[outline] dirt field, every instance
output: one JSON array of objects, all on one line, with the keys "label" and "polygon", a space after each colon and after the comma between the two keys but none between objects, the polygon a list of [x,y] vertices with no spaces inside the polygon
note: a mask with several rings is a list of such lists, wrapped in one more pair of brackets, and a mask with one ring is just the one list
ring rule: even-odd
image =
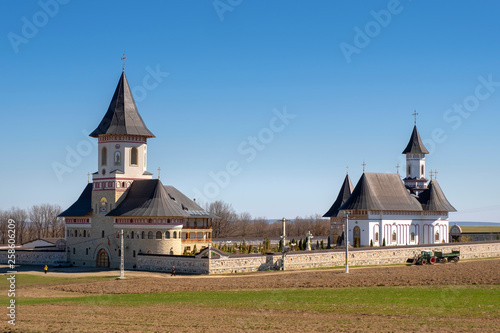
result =
[{"label": "dirt field", "polygon": [[[372,315],[365,313],[344,313],[309,311],[306,306],[301,310],[260,310],[250,309],[197,307],[195,302],[189,306],[155,305],[130,305],[124,306],[40,304],[23,306],[20,299],[17,328],[19,332],[45,331],[56,332],[82,331],[87,332],[240,332],[246,331],[257,332],[301,331],[318,332],[424,332],[500,332],[500,318],[488,316],[484,318],[455,317],[451,311],[449,315],[430,316],[423,321],[421,316],[399,313],[392,315]],[[406,266],[351,268],[350,274],[345,274],[342,269],[272,272],[218,276],[172,276],[165,274],[138,272],[126,272],[127,280],[108,280],[92,282],[72,282],[59,285],[26,286],[20,292],[23,297],[61,297],[95,295],[144,293],[215,290],[257,290],[283,288],[329,288],[387,286],[409,287],[427,285],[500,285],[500,259],[489,260],[466,261],[456,264],[437,264],[433,266]]]}]

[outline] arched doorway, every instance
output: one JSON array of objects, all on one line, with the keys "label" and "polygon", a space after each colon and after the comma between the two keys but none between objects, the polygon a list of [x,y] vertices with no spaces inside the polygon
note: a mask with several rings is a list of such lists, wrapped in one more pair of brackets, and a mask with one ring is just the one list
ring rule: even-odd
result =
[{"label": "arched doorway", "polygon": [[356,247],[360,247],[360,229],[357,225],[353,230],[353,246]]},{"label": "arched doorway", "polygon": [[109,256],[106,250],[104,249],[100,249],[97,255],[97,261],[96,266],[99,267],[109,267],[110,265]]}]

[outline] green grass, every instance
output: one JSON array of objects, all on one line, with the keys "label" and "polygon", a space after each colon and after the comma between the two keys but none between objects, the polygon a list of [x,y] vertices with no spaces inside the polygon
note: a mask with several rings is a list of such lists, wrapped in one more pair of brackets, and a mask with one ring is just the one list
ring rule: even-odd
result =
[{"label": "green grass", "polygon": [[[203,307],[241,309],[298,310],[325,312],[388,315],[392,314],[407,315],[447,317],[451,315],[459,317],[463,316],[474,317],[500,317],[500,286],[441,286],[437,287],[379,287],[347,288],[281,289],[250,291],[212,291],[106,295],[78,297],[44,298],[18,298],[18,305],[53,304],[115,306],[170,305],[184,307]],[[4,297],[0,297],[0,303],[5,303]]]},{"label": "green grass", "polygon": [[[16,288],[27,286],[40,285],[59,285],[65,283],[69,283],[76,282],[74,283],[89,282],[99,280],[108,279],[112,280],[116,277],[104,276],[100,276],[78,277],[56,277],[48,275],[40,275],[20,274],[16,274]],[[6,279],[11,275],[5,274],[0,276],[0,290],[7,290],[10,282]]]}]

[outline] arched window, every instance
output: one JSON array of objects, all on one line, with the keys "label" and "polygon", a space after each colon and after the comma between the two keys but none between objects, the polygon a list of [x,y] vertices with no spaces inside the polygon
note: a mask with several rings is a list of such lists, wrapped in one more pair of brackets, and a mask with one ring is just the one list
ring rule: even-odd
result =
[{"label": "arched window", "polygon": [[156,239],[162,239],[162,233],[159,231],[157,231],[156,234]]},{"label": "arched window", "polygon": [[379,233],[377,232],[375,232],[375,242],[378,242],[379,240]]},{"label": "arched window", "polygon": [[103,147],[101,151],[101,165],[105,166],[106,164],[107,166],[107,148],[105,147]]},{"label": "arched window", "polygon": [[88,248],[86,248],[86,255],[88,255],[89,251],[88,253]]},{"label": "arched window", "polygon": [[397,236],[395,230],[392,235],[392,241],[395,242],[397,241]]},{"label": "arched window", "polygon": [[436,232],[435,235],[435,241],[439,241],[439,232]]},{"label": "arched window", "polygon": [[175,230],[173,233],[173,237],[174,239],[177,238],[177,233]]},{"label": "arched window", "polygon": [[134,239],[134,231],[131,231],[131,239]]},{"label": "arched window", "polygon": [[130,163],[131,165],[135,165],[135,167],[138,163],[138,149],[135,147],[134,146],[131,150],[131,154]]},{"label": "arched window", "polygon": [[83,230],[83,237],[86,237],[86,230]]},{"label": "arched window", "polygon": [[410,238],[413,243],[415,240],[415,233],[413,232],[411,232]]},{"label": "arched window", "polygon": [[165,232],[165,237],[166,239],[170,239],[170,232],[168,231]]},{"label": "arched window", "polygon": [[143,231],[142,230],[141,239],[145,239],[145,232]]},{"label": "arched window", "polygon": [[408,164],[407,171],[408,176],[412,175],[411,174],[411,166],[409,165]]},{"label": "arched window", "polygon": [[133,250],[133,257],[136,257],[136,252],[137,251]]},{"label": "arched window", "polygon": [[153,233],[154,232],[150,231],[148,233],[148,239],[153,239]]},{"label": "arched window", "polygon": [[421,174],[423,177],[424,173],[424,167],[422,164],[421,169]]}]

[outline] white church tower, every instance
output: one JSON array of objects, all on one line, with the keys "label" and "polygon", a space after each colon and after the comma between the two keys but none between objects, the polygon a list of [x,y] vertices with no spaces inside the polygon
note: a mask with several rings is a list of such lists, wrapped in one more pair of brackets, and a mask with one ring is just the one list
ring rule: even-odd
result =
[{"label": "white church tower", "polygon": [[406,155],[406,176],[403,180],[406,187],[413,191],[417,195],[426,189],[428,181],[425,176],[425,155],[429,153],[422,141],[416,126],[416,112],[414,112],[415,122],[412,134],[408,145],[402,153]]}]

